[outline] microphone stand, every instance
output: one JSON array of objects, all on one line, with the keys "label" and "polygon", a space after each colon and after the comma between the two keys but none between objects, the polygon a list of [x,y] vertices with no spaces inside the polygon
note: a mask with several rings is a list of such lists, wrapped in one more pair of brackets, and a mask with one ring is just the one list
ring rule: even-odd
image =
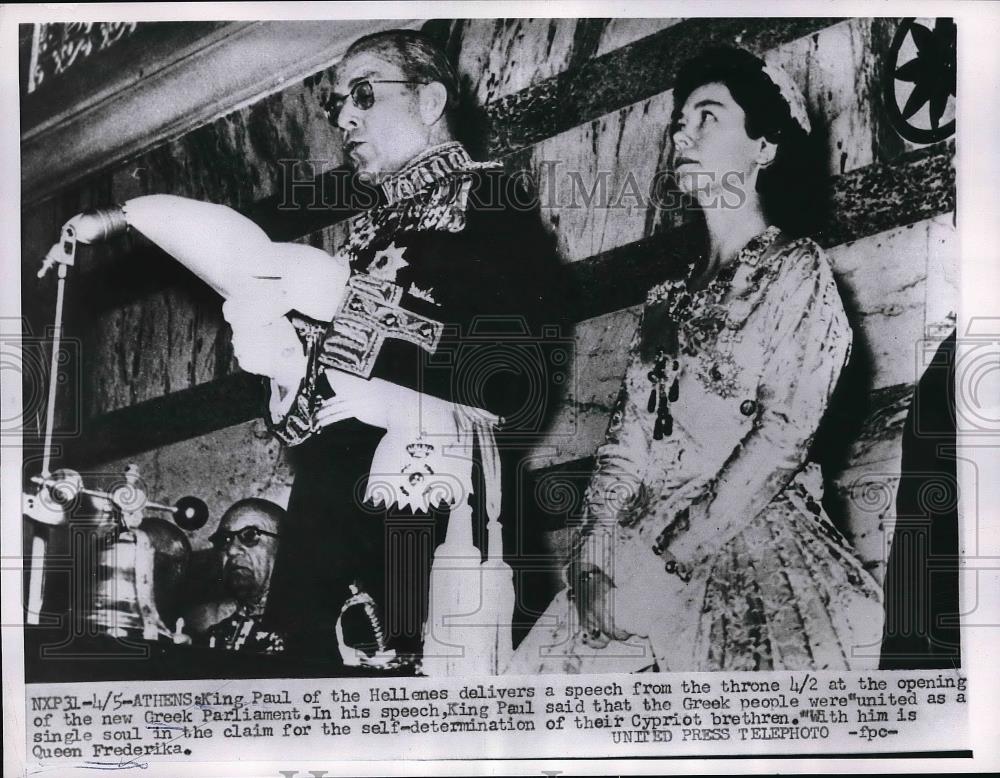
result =
[{"label": "microphone stand", "polygon": [[[68,267],[74,265],[77,241],[75,229],[71,221],[63,227],[61,239],[49,251],[38,274],[39,278],[43,277],[52,266],[57,266],[57,292],[47,398],[46,418],[41,478],[48,480],[51,476],[51,454],[57,384],[56,378],[60,356],[65,288]],[[29,625],[39,625],[43,603],[45,567],[48,542],[49,526],[59,525],[65,518],[65,512],[51,509],[44,500],[28,499],[26,512],[29,517],[35,520],[34,532],[32,537],[26,620]]]}]

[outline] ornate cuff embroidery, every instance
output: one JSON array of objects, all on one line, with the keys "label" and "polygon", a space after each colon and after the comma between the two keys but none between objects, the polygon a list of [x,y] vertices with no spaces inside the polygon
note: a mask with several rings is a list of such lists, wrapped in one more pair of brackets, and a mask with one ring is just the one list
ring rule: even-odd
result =
[{"label": "ornate cuff embroidery", "polygon": [[312,422],[312,415],[308,398],[309,392],[309,381],[306,377],[300,384],[296,392],[292,405],[288,411],[281,419],[276,421],[267,413],[269,430],[286,445],[293,446],[300,444],[310,437],[315,432]]}]

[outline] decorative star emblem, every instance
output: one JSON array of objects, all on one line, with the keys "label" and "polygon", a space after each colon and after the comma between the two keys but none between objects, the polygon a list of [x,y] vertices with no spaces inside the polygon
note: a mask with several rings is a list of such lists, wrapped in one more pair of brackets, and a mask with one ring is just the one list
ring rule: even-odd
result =
[{"label": "decorative star emblem", "polygon": [[920,23],[913,23],[909,31],[918,49],[917,56],[897,69],[895,75],[896,79],[913,83],[914,87],[902,111],[903,118],[908,119],[915,115],[925,104],[929,103],[930,122],[933,129],[938,128],[949,97],[956,94],[955,56],[956,32],[954,21],[950,19],[937,19],[933,33]]},{"label": "decorative star emblem", "polygon": [[[909,140],[921,143],[932,143],[948,137],[954,130],[954,118],[942,125],[942,120],[956,94],[956,25],[951,18],[936,18],[933,29],[912,19],[905,19],[897,31],[890,52],[886,83],[886,104],[890,117],[900,134]],[[900,60],[904,55],[904,45],[911,39],[913,46],[907,47],[911,53],[915,45],[915,57],[901,64]],[[900,108],[900,102],[905,94],[905,100]]]},{"label": "decorative star emblem", "polygon": [[366,271],[371,276],[383,280],[395,283],[398,272],[410,264],[402,257],[407,247],[399,247],[393,242],[383,250],[376,252],[375,256]]}]

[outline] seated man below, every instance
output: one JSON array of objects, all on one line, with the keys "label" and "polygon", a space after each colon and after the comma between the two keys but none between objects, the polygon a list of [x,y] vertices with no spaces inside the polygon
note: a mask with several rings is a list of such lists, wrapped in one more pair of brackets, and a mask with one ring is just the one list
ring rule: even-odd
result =
[{"label": "seated man below", "polygon": [[230,610],[229,615],[209,628],[200,641],[213,648],[258,653],[276,653],[284,650],[284,639],[262,621],[269,591],[273,567],[286,512],[275,503],[259,498],[247,498],[234,503],[224,514],[210,540],[220,557],[223,588],[232,599],[232,604],[220,613]]},{"label": "seated man below", "polygon": [[[270,591],[272,571],[286,521],[286,511],[275,503],[259,498],[246,498],[235,503],[224,513],[215,532],[209,538],[217,554],[224,599],[200,605],[188,613],[190,624],[197,636],[195,643],[212,648],[261,654],[285,652],[285,638],[267,617],[265,611]],[[356,581],[351,586],[353,595],[345,604],[335,629],[330,630],[329,639],[348,665],[386,667],[395,654],[385,650],[383,632],[374,604]],[[335,652],[331,659],[340,659]]]}]

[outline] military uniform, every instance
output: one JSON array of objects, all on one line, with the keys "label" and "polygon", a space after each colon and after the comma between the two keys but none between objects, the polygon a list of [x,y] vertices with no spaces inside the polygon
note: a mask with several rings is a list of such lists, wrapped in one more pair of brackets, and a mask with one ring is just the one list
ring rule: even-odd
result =
[{"label": "military uniform", "polygon": [[[505,545],[509,555],[522,518],[514,514],[514,486],[518,462],[542,424],[555,396],[547,347],[566,336],[553,294],[557,268],[554,246],[526,189],[494,164],[473,162],[461,144],[449,143],[429,149],[379,185],[379,203],[352,219],[343,253],[353,272],[339,313],[331,324],[293,317],[308,358],[308,369],[286,415],[271,420],[273,432],[292,448],[295,482],[289,504],[289,519],[275,568],[269,613],[286,627],[290,648],[320,653],[333,645],[333,624],[353,582],[358,581],[382,608],[389,645],[401,651],[419,651],[427,603],[427,577],[433,552],[444,536],[450,506],[424,494],[426,510],[419,510],[419,497],[435,454],[433,436],[380,446],[389,433],[350,418],[318,430],[312,418],[318,404],[331,395],[327,370],[339,370],[386,381],[467,408],[482,409],[501,421],[495,439],[477,441],[474,472],[473,521],[476,544],[483,550],[484,461],[499,458]],[[395,499],[373,499],[372,460],[380,450],[379,465],[401,471],[373,475],[390,477]]]}]

